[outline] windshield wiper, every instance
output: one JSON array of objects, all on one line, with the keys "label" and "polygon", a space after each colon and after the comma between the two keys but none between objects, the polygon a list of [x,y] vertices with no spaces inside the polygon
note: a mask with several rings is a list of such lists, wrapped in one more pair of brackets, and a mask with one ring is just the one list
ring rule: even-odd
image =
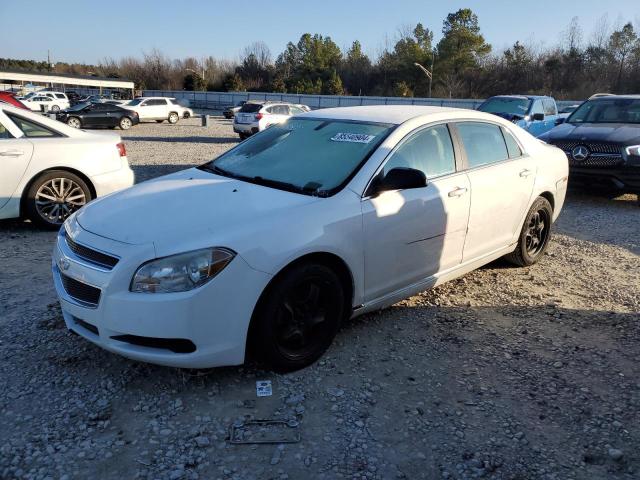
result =
[{"label": "windshield wiper", "polygon": [[208,163],[199,166],[196,168],[206,171],[223,176],[233,178],[238,178],[237,176],[215,165],[215,164]]},{"label": "windshield wiper", "polygon": [[288,182],[270,179],[265,178],[260,176],[255,176],[253,177],[247,177],[247,180],[252,181],[257,184],[268,186],[281,189],[314,196],[320,196],[320,193],[317,188],[310,188],[306,186],[302,187],[298,185]]}]

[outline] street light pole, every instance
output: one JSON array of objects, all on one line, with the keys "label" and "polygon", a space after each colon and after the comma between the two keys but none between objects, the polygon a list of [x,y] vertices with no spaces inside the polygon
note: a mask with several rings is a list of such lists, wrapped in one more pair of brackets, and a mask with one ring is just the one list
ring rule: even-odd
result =
[{"label": "street light pole", "polygon": [[[429,82],[428,87],[428,95],[429,99],[431,97],[432,77],[432,69],[431,71],[426,69],[425,67],[420,64],[416,62],[413,64],[418,67],[427,77]],[[433,56],[432,59],[432,63],[431,67],[433,70]]]}]

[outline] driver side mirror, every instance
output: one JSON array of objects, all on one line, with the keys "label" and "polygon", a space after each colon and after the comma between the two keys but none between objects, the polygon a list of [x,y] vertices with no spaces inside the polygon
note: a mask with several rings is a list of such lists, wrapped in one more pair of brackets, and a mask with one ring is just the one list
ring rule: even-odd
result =
[{"label": "driver side mirror", "polygon": [[532,120],[535,121],[540,121],[544,120],[545,116],[543,113],[534,113],[532,116]]},{"label": "driver side mirror", "polygon": [[427,180],[424,172],[412,168],[398,167],[390,170],[384,177],[377,181],[372,186],[372,194],[376,195],[385,191],[413,189],[425,187],[427,184]]},{"label": "driver side mirror", "polygon": [[556,119],[555,124],[556,126],[561,124],[565,122],[566,118],[562,117],[564,118],[560,118]]}]

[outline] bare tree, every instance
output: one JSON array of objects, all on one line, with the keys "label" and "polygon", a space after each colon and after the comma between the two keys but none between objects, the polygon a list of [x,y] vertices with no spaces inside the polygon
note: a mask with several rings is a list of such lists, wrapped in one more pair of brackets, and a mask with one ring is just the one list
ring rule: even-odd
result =
[{"label": "bare tree", "polygon": [[258,64],[262,68],[266,68],[272,64],[272,58],[270,50],[266,43],[261,41],[256,41],[245,47],[243,51],[241,61],[243,61],[252,55],[255,58]]}]

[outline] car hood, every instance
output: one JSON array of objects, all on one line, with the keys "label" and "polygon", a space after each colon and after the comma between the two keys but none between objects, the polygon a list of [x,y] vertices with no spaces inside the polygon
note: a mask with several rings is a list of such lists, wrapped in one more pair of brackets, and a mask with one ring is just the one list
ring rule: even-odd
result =
[{"label": "car hood", "polygon": [[234,247],[232,237],[239,233],[256,236],[255,226],[269,224],[269,219],[278,216],[288,215],[293,209],[318,201],[318,198],[275,189],[216,175],[194,168],[152,180],[98,199],[90,203],[78,212],[77,220],[82,228],[97,235],[130,244],[154,243],[158,256],[174,253],[172,249],[183,250],[188,245],[197,248],[216,245]]},{"label": "car hood", "polygon": [[539,138],[547,142],[566,141],[603,142],[631,145],[640,143],[640,125],[628,124],[597,124],[591,123],[579,124],[565,123],[556,127]]}]

